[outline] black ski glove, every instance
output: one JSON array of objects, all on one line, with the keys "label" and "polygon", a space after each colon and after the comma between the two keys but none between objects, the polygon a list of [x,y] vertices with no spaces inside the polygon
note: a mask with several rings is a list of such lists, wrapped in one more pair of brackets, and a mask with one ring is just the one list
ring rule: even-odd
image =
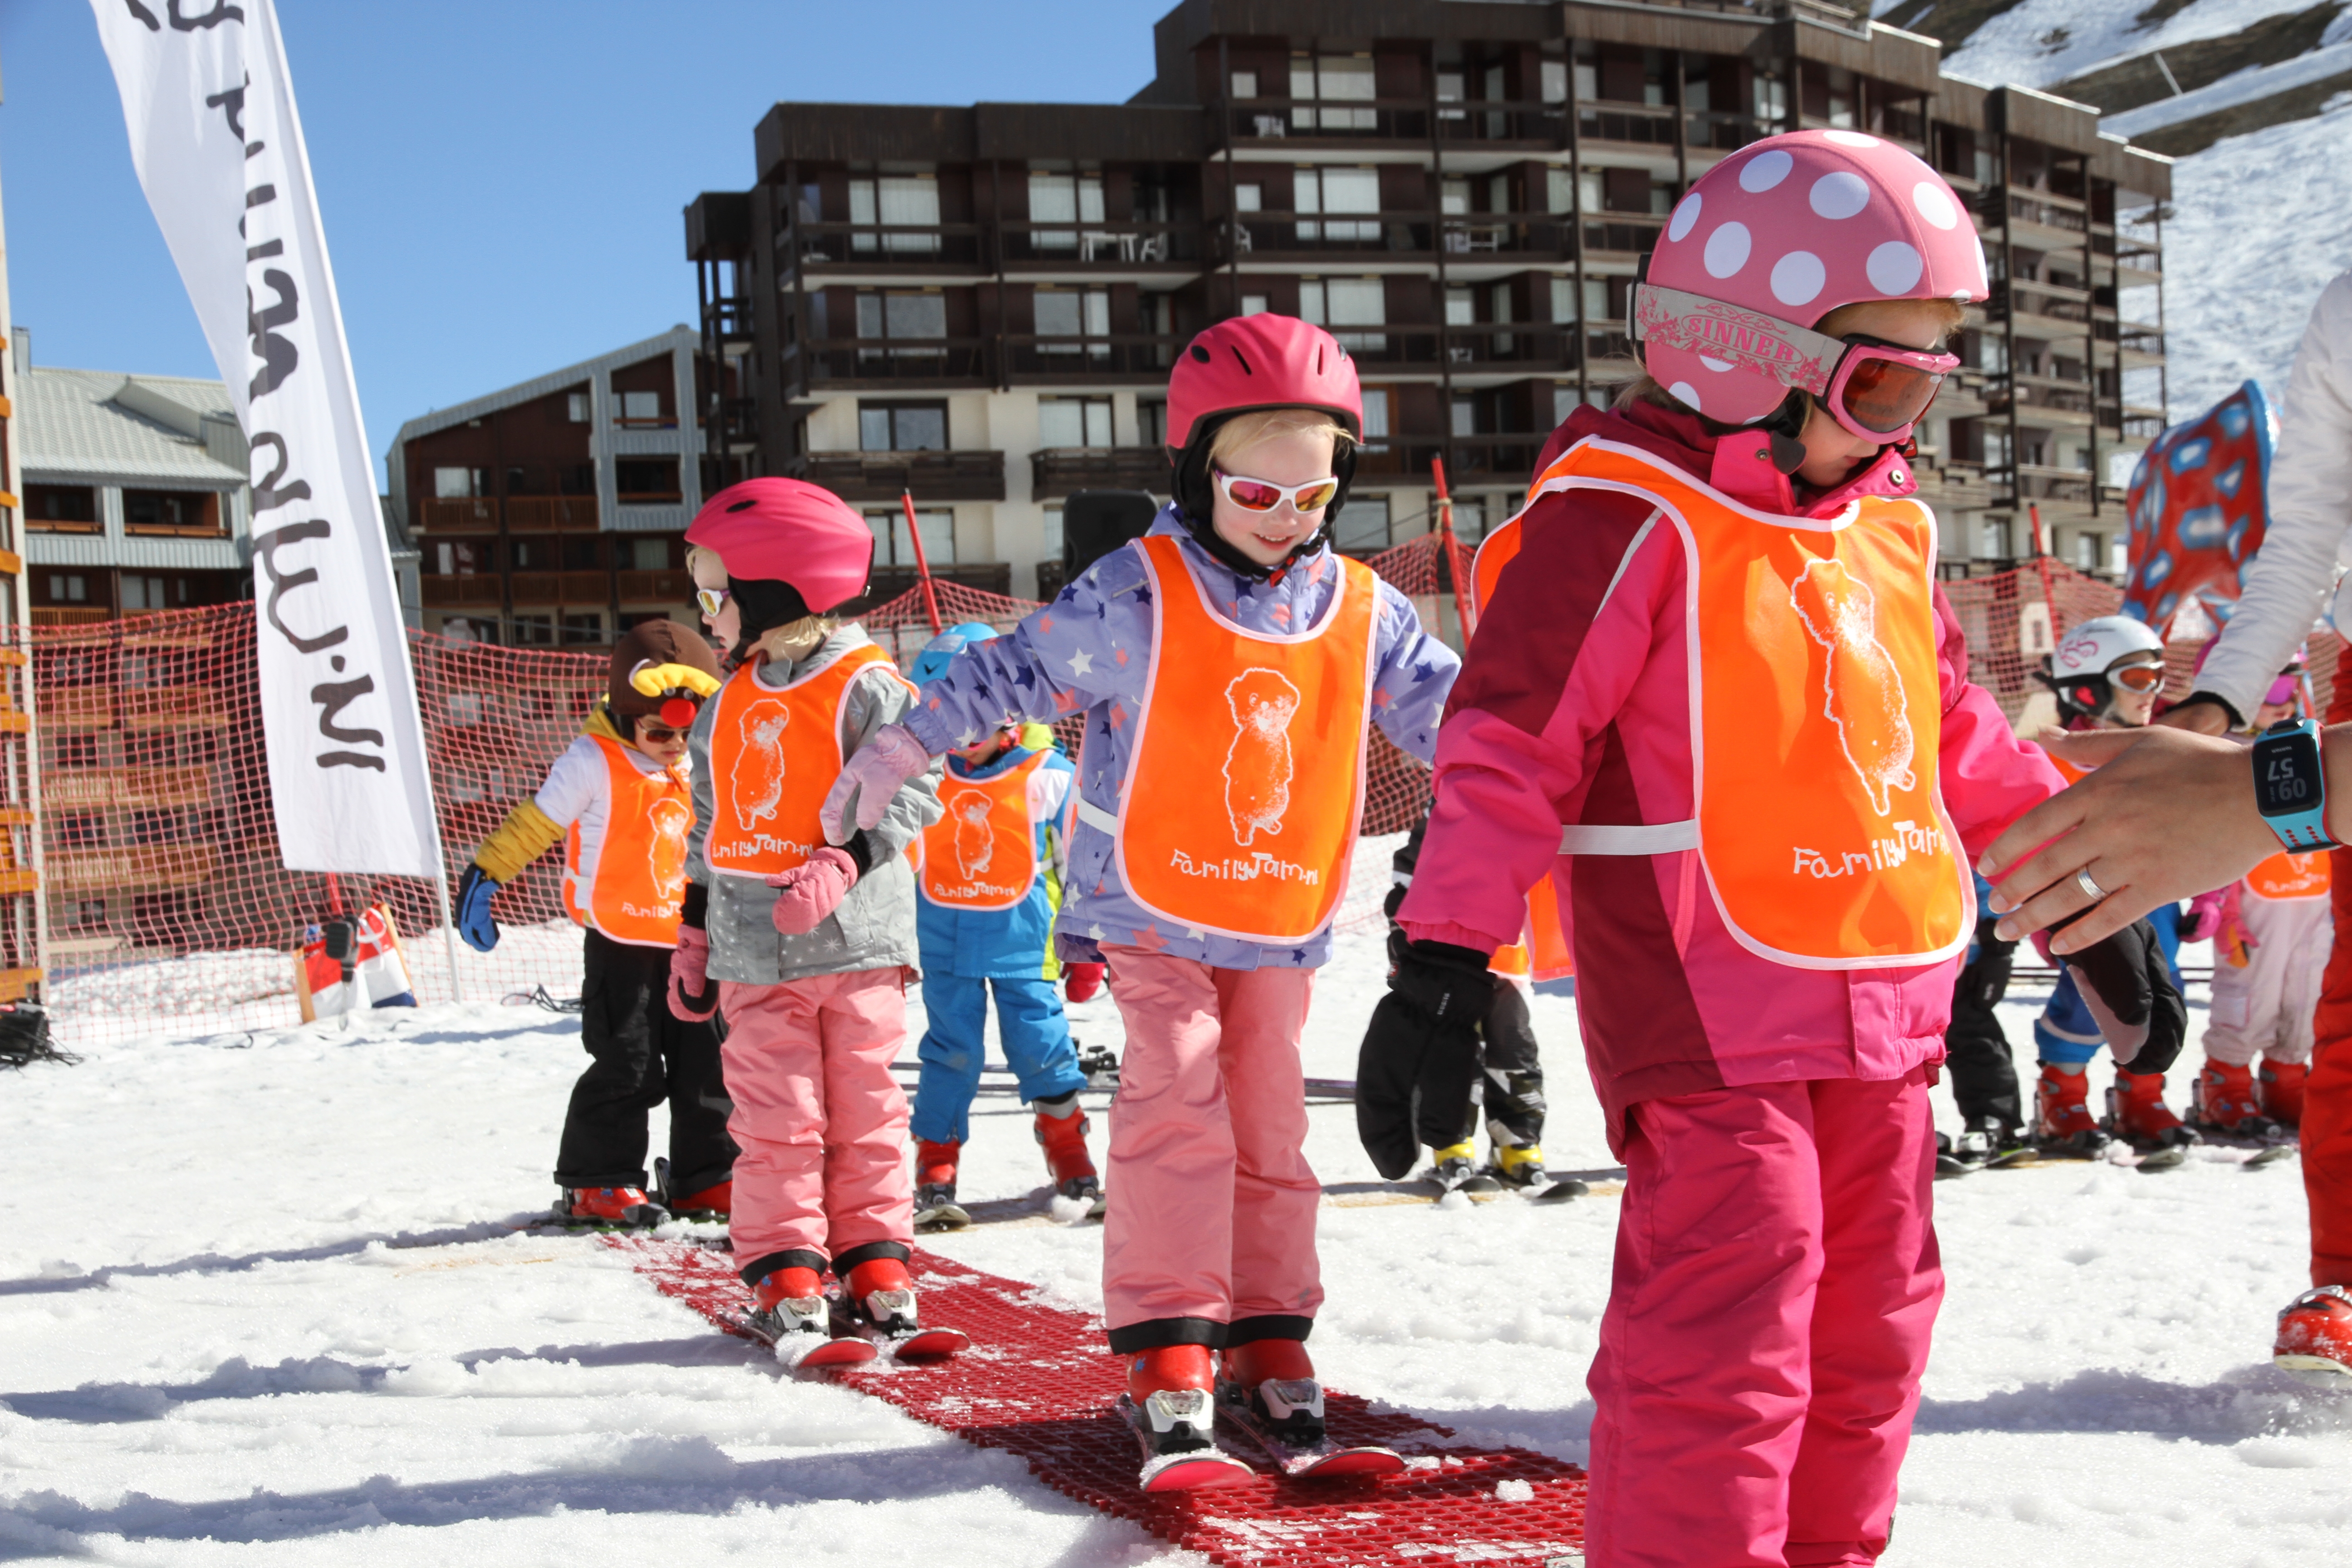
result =
[{"label": "black ski glove", "polygon": [[1411,1172],[1423,1144],[1443,1147],[1460,1138],[1479,1070],[1479,1027],[1492,1002],[1493,985],[1486,955],[1470,948],[1432,942],[1409,942],[1396,931],[1389,941],[1392,963],[1389,994],[1377,1005],[1360,1051],[1355,1104],[1360,1139],[1384,1180],[1397,1180]]},{"label": "black ski glove", "polygon": [[2089,947],[2065,956],[2065,962],[2075,970],[2082,995],[2106,1038],[2117,1066],[2137,1073],[2163,1073],[2181,1053],[2186,1038],[2186,1009],[2152,924],[2144,918]]},{"label": "black ski glove", "polygon": [[1963,970],[1956,985],[1956,1001],[1964,1001],[1988,1012],[2004,999],[2011,976],[2017,942],[1999,940],[1993,933],[2000,917],[1986,914],[1979,921],[1975,957]]}]

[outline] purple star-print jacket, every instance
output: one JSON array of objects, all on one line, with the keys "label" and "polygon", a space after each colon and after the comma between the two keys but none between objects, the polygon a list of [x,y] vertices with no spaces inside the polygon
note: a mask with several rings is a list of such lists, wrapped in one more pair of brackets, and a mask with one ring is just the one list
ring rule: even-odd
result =
[{"label": "purple star-print jacket", "polygon": [[[1085,802],[1116,816],[1130,760],[1135,721],[1147,692],[1154,616],[1150,584],[1139,552],[1127,547],[1100,560],[1007,637],[971,645],[956,655],[944,675],[922,687],[918,703],[901,722],[934,754],[971,742],[1000,723],[1007,712],[1046,723],[1085,711],[1086,739],[1079,782]],[[1068,890],[1056,924],[1057,951],[1065,961],[1096,961],[1099,944],[1136,945],[1224,968],[1318,967],[1329,956],[1329,927],[1302,944],[1274,947],[1162,925],[1132,900],[1118,879],[1110,835],[1081,820],[1070,843]],[[1452,650],[1423,632],[1410,599],[1384,581],[1379,584],[1372,719],[1395,744],[1427,764],[1459,661]],[[1334,602],[1341,574],[1328,547],[1292,566],[1276,584],[1243,580],[1199,548],[1171,508],[1162,510],[1150,531],[1180,539],[1187,561],[1221,610],[1245,629],[1282,635],[1316,624]]]}]

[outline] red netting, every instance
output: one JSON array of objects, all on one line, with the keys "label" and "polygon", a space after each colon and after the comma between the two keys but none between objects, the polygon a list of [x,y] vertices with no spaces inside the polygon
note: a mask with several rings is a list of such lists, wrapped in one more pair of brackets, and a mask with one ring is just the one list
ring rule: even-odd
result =
[{"label": "red netting", "polygon": [[[1015,1453],[1053,1489],[1230,1568],[1311,1568],[1449,1562],[1533,1567],[1582,1552],[1585,1480],[1576,1467],[1522,1448],[1480,1450],[1462,1446],[1450,1430],[1396,1412],[1374,1412],[1363,1398],[1327,1392],[1327,1419],[1335,1438],[1385,1445],[1408,1457],[1407,1472],[1383,1480],[1305,1481],[1262,1473],[1251,1483],[1189,1493],[1144,1494],[1139,1488],[1139,1449],[1112,1405],[1124,1384],[1119,1362],[1104,1348],[1100,1321],[1037,1301],[1034,1289],[919,1250],[913,1260],[927,1321],[971,1332],[975,1348],[946,1363],[832,1375],[976,1446]],[[688,1242],[609,1237],[659,1289],[731,1333],[751,1301],[728,1257]]]}]

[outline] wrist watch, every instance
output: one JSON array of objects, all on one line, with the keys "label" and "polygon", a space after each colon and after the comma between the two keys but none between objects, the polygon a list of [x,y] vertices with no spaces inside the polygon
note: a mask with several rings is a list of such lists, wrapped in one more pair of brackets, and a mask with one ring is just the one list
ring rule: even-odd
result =
[{"label": "wrist watch", "polygon": [[2251,747],[2257,806],[2266,824],[2289,851],[2302,852],[2336,847],[2326,825],[2326,788],[2321,752],[2320,726],[2310,719],[2288,719],[2271,725]]}]

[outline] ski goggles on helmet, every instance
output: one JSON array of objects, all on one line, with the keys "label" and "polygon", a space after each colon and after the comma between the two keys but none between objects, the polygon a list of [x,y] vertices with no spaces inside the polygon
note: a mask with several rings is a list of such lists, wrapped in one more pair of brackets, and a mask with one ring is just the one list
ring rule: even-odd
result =
[{"label": "ski goggles on helmet", "polygon": [[1860,334],[1832,337],[1768,315],[1685,291],[1643,283],[1635,287],[1634,338],[1699,354],[1713,368],[1750,368],[1813,396],[1846,431],[1866,440],[1890,445],[1908,439],[1918,418],[1927,412],[1945,377],[1961,363],[1956,355],[1916,349]]},{"label": "ski goggles on helmet", "polygon": [[1337,493],[1341,481],[1335,475],[1287,487],[1270,481],[1213,470],[1213,480],[1221,493],[1236,506],[1252,512],[1271,512],[1286,500],[1300,513],[1318,510],[1328,505]]}]

